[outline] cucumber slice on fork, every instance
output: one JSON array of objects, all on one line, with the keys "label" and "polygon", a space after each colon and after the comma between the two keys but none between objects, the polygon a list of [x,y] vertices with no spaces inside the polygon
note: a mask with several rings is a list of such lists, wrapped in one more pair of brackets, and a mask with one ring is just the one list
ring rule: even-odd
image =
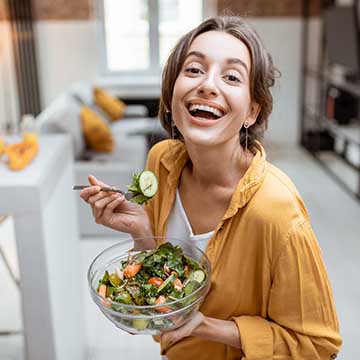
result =
[{"label": "cucumber slice on fork", "polygon": [[143,195],[149,198],[153,197],[156,193],[158,189],[158,181],[155,175],[152,171],[146,170],[142,172],[141,171],[139,178],[139,186],[141,191]]}]

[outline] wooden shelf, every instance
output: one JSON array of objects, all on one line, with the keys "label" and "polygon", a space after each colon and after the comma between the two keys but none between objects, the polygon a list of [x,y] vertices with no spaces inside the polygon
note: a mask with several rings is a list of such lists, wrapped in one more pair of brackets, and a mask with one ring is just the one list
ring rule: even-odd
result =
[{"label": "wooden shelf", "polygon": [[332,119],[330,120],[324,116],[322,116],[318,113],[309,109],[309,107],[306,107],[304,113],[305,117],[309,118],[315,121],[318,121],[321,126],[330,132],[333,136],[335,138],[339,137],[343,139],[352,144],[359,146],[360,150],[360,118],[357,123],[354,122],[348,125],[340,125],[336,123],[336,120]]}]

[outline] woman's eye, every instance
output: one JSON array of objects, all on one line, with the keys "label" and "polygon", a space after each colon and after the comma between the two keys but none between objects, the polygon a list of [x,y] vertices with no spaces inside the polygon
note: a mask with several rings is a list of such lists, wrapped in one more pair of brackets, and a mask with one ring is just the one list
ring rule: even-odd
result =
[{"label": "woman's eye", "polygon": [[225,77],[228,81],[232,82],[236,82],[240,83],[240,81],[239,77],[238,77],[234,75],[228,74],[230,75],[226,75]]},{"label": "woman's eye", "polygon": [[185,69],[186,74],[187,73],[196,74],[200,74],[201,72],[201,70],[199,68],[192,67]]}]

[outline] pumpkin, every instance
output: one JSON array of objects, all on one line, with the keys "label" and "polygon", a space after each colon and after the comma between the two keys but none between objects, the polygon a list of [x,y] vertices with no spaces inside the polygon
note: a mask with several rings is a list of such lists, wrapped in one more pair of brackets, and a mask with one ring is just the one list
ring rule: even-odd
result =
[{"label": "pumpkin", "polygon": [[29,142],[22,142],[20,143],[16,143],[12,144],[5,148],[5,152],[8,157],[9,161],[8,165],[11,170],[21,170],[27,166],[31,162],[38,152],[38,144]]}]

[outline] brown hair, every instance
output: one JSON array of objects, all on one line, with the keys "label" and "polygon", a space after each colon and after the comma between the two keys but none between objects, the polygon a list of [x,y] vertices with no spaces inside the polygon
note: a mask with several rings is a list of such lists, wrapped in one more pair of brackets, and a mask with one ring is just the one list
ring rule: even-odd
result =
[{"label": "brown hair", "polygon": [[[261,40],[255,30],[245,21],[241,17],[235,16],[220,16],[205,20],[200,25],[183,36],[178,42],[172,51],[163,70],[162,81],[162,86],[159,111],[159,117],[162,125],[169,135],[173,137],[181,140],[182,136],[176,127],[172,128],[172,122],[170,110],[175,82],[181,70],[192,42],[198,35],[212,30],[225,32],[241,40],[247,47],[249,51],[252,64],[250,74],[250,93],[252,101],[256,102],[260,107],[260,111],[254,124],[248,128],[248,136],[247,143],[249,150],[254,151],[257,147],[257,141],[260,141],[263,136],[268,124],[268,119],[273,107],[273,100],[270,88],[274,85],[276,73],[279,73],[273,64],[272,58],[263,45]],[[245,147],[246,139],[244,126],[239,131],[240,145]]]}]

